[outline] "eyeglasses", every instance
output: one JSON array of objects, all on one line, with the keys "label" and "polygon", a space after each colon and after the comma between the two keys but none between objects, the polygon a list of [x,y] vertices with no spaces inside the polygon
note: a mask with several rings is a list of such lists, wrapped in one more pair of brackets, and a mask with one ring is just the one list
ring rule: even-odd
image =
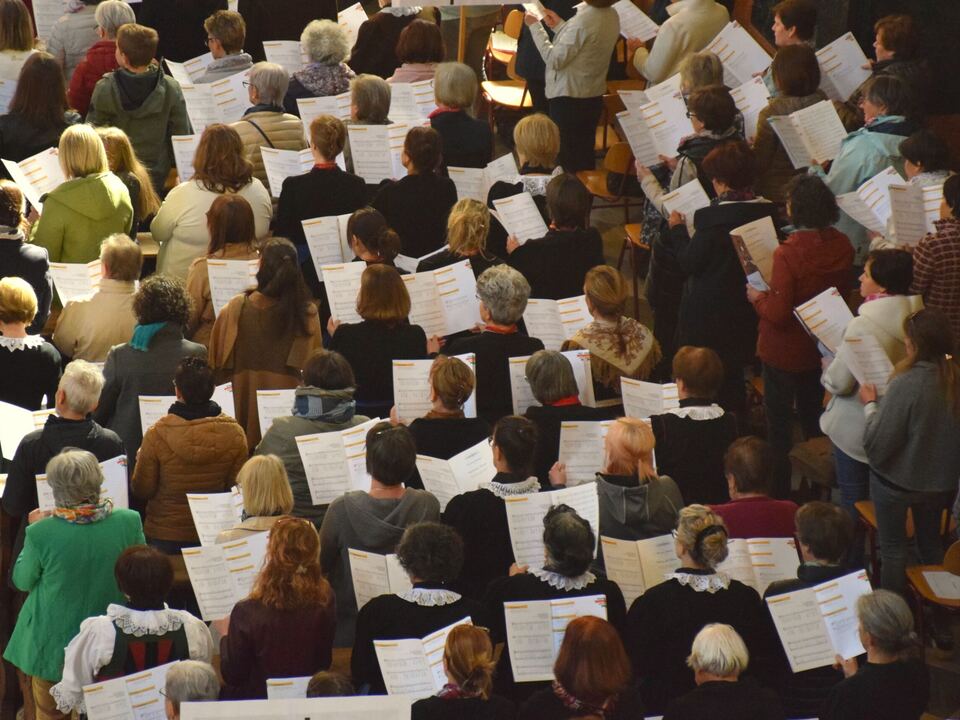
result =
[{"label": "eyeglasses", "polygon": [[242,81],[242,86],[246,88],[249,88],[251,85],[251,83],[247,81]]},{"label": "eyeglasses", "polygon": [[215,37],[210,37],[209,35],[206,39],[206,43],[208,46],[213,42],[217,40]]},{"label": "eyeglasses", "polygon": [[689,119],[697,118],[698,116],[694,113],[690,111],[686,111],[686,117]]},{"label": "eyeglasses", "polygon": [[671,535],[674,540],[678,540],[678,533],[677,529],[673,529],[672,531],[671,529]]}]

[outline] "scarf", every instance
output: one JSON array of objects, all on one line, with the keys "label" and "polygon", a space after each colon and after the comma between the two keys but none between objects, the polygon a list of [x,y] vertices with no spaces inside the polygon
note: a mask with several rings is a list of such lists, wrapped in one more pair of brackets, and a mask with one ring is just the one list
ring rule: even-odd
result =
[{"label": "scarf", "polygon": [[144,325],[136,324],[133,335],[129,343],[130,346],[136,350],[146,352],[153,338],[167,323],[164,321]]},{"label": "scarf", "polygon": [[221,407],[215,402],[211,401],[195,403],[176,402],[170,406],[168,412],[181,418],[188,421],[211,417],[218,417],[222,412]]},{"label": "scarf", "polygon": [[554,695],[560,700],[564,707],[578,714],[587,715],[599,715],[600,718],[606,718],[608,713],[614,709],[614,703],[610,700],[602,706],[598,706],[587,703],[578,699],[565,689],[559,681],[554,680],[552,684]]},{"label": "scarf", "polygon": [[717,205],[723,202],[745,202],[754,200],[757,197],[752,190],[740,190],[730,189],[719,195],[711,201],[711,205]]},{"label": "scarf", "polygon": [[74,507],[55,507],[52,513],[54,517],[58,517],[70,523],[79,525],[95,523],[107,517],[112,513],[113,507],[113,500],[106,499],[101,502],[96,504],[92,503],[86,503],[78,505]]},{"label": "scarf", "polygon": [[870,294],[863,299],[863,305],[874,300],[884,298],[891,297],[890,293],[883,292],[879,292]]},{"label": "scarf", "polygon": [[330,424],[342,424],[350,421],[356,413],[356,402],[352,397],[353,389],[329,392],[316,388],[307,386],[296,389],[292,415]]},{"label": "scarf", "polygon": [[81,0],[65,0],[64,5],[65,13],[70,14],[76,13],[82,11],[87,5]]},{"label": "scarf", "polygon": [[443,687],[437,694],[437,697],[446,700],[466,699],[479,697],[479,693],[471,693],[462,689],[457,683],[446,683]]}]

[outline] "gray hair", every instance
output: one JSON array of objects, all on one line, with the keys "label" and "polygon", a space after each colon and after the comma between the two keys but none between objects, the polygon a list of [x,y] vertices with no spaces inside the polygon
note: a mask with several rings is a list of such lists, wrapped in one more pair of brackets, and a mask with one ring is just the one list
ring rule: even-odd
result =
[{"label": "gray hair", "polygon": [[129,4],[120,0],[105,0],[97,5],[94,16],[97,24],[103,31],[108,39],[114,39],[118,30],[122,25],[136,22],[135,14]]},{"label": "gray hair", "polygon": [[703,51],[687,56],[680,66],[681,86],[687,92],[712,85],[723,85],[723,64],[717,55],[708,51]]},{"label": "gray hair", "polygon": [[477,279],[477,294],[496,324],[510,325],[519,321],[524,313],[531,290],[529,283],[519,271],[505,264],[489,267]]},{"label": "gray hair", "polygon": [[58,507],[76,507],[83,504],[99,502],[101,487],[104,480],[102,470],[96,458],[91,452],[74,448],[66,448],[48,462],[46,468],[47,479]]},{"label": "gray hair", "polygon": [[476,97],[478,86],[476,73],[467,65],[457,62],[444,62],[437,65],[434,78],[435,97],[438,104],[459,109],[471,110]]},{"label": "gray hair", "polygon": [[862,630],[871,636],[876,646],[883,651],[900,656],[907,654],[917,646],[917,636],[914,630],[913,616],[905,600],[898,594],[885,590],[877,590],[859,598],[857,602],[857,613]]},{"label": "gray hair", "polygon": [[336,22],[329,20],[312,20],[305,28],[300,37],[301,46],[312,62],[327,65],[337,65],[343,62],[349,57],[350,51],[349,39],[344,29]]},{"label": "gray hair", "polygon": [[879,108],[884,108],[884,115],[911,115],[914,98],[911,90],[901,78],[893,75],[874,75],[865,82],[862,89],[863,97]]},{"label": "gray hair", "polygon": [[267,62],[258,62],[251,67],[248,82],[257,90],[261,104],[282,105],[289,85],[289,77],[285,68],[278,64]]},{"label": "gray hair", "polygon": [[748,667],[749,653],[743,640],[733,627],[726,624],[712,623],[703,627],[694,639],[690,654],[687,659],[687,664],[694,672],[703,671],[722,678],[737,677]]},{"label": "gray hair", "polygon": [[537,401],[543,404],[549,404],[566,397],[577,395],[579,391],[570,361],[561,353],[557,351],[540,350],[534,353],[526,363],[525,374],[533,394]]},{"label": "gray hair", "polygon": [[211,665],[204,662],[192,660],[186,660],[175,663],[167,672],[164,693],[167,699],[178,714],[181,702],[210,701],[215,701],[219,698],[220,686],[216,673]]},{"label": "gray hair", "polygon": [[372,74],[360,74],[350,81],[351,103],[357,108],[356,113],[358,122],[364,122],[376,124],[383,123],[387,120],[391,103],[391,86],[384,79]]},{"label": "gray hair", "polygon": [[560,504],[550,509],[545,516],[543,522],[544,527],[543,538],[546,556],[546,568],[567,577],[578,577],[588,570],[594,558],[596,539],[595,533],[589,522],[578,514],[575,509],[564,504]]},{"label": "gray hair", "polygon": [[104,377],[100,370],[92,364],[83,360],[78,359],[72,361],[67,365],[59,382],[57,389],[64,392],[66,405],[72,412],[85,415],[91,412],[97,407],[104,382]]}]

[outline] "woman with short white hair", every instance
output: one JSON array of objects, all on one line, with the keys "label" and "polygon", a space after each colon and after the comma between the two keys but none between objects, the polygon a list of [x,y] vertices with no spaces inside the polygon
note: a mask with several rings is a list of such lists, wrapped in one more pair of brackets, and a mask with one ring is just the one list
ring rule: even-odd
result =
[{"label": "woman with short white hair", "polygon": [[431,127],[441,135],[442,141],[444,166],[483,168],[492,160],[493,140],[491,129],[486,121],[471,117],[478,87],[476,75],[468,65],[456,62],[446,62],[438,64],[434,78],[434,86],[437,109],[430,114]]},{"label": "woman with short white hair", "polygon": [[293,74],[284,102],[285,111],[299,116],[298,98],[320,97],[338,95],[348,91],[354,72],[345,63],[350,54],[350,46],[348,37],[344,29],[332,20],[314,20],[305,27],[300,39],[301,49],[309,57],[309,63],[302,69]]},{"label": "woman with short white hair", "polygon": [[186,702],[215,701],[219,698],[220,684],[215,670],[209,663],[193,660],[184,660],[175,664],[167,671],[164,691],[166,720],[179,720],[181,703]]},{"label": "woman with short white hair", "polygon": [[106,73],[116,70],[118,66],[116,58],[116,33],[121,25],[136,22],[136,17],[130,5],[122,0],[103,0],[96,8],[94,15],[98,40],[87,50],[85,57],[77,65],[72,77],[69,78],[69,87],[68,96],[72,107],[84,117],[87,112],[95,85]]}]

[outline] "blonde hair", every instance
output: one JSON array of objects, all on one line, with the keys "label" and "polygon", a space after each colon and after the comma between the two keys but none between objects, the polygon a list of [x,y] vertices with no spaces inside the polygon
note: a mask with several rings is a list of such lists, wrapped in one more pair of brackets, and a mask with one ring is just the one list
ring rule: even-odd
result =
[{"label": "blonde hair", "polygon": [[493,675],[495,664],[492,644],[488,631],[477,626],[462,624],[453,628],[447,636],[444,653],[444,658],[448,675],[461,689],[467,696],[489,699],[492,691]]},{"label": "blonde hair", "polygon": [[0,280],[0,322],[7,323],[15,323],[20,322],[29,325],[35,317],[37,310],[37,296],[29,283],[21,278],[14,276],[9,276]]},{"label": "blonde hair", "polygon": [[447,220],[447,241],[451,251],[458,255],[467,255],[475,252],[483,255],[486,247],[486,241],[490,225],[490,212],[484,204],[474,199],[465,198],[458,201],[451,210]]},{"label": "blonde hair", "polygon": [[79,124],[68,127],[61,135],[58,148],[60,165],[67,179],[78,178],[109,171],[109,165],[104,145],[96,130],[89,124]]},{"label": "blonde hair", "polygon": [[687,93],[697,89],[713,85],[723,85],[723,67],[722,63],[717,55],[708,51],[702,51],[688,56],[680,65],[681,88]]},{"label": "blonde hair", "polygon": [[525,117],[518,122],[514,129],[513,136],[517,152],[521,156],[522,160],[533,166],[551,168],[556,165],[556,160],[560,147],[560,136],[559,129],[555,122],[543,113],[536,113]]},{"label": "blonde hair", "polygon": [[584,280],[584,287],[586,295],[597,312],[604,317],[614,317],[619,318],[622,313],[627,300],[627,284],[620,272],[614,268],[606,265],[600,265],[588,270]]},{"label": "blonde hair", "polygon": [[622,417],[615,420],[608,430],[610,451],[608,455],[606,472],[613,474],[630,475],[637,473],[640,479],[658,477],[653,465],[653,452],[655,445],[655,437],[649,423],[641,419],[629,417]]},{"label": "blonde hair", "polygon": [[694,638],[690,654],[687,659],[687,664],[694,672],[703,671],[722,678],[737,677],[746,670],[749,662],[749,653],[743,640],[733,627],[726,624],[712,623],[703,627]]},{"label": "blonde hair", "polygon": [[158,212],[161,202],[155,190],[148,172],[137,156],[127,134],[121,129],[114,127],[100,127],[95,130],[102,141],[107,158],[109,170],[116,174],[129,173],[136,178],[140,186],[139,191],[138,206],[135,210],[139,218],[145,219]]},{"label": "blonde hair", "polygon": [[131,240],[126,234],[118,233],[109,236],[101,242],[100,253],[100,261],[109,268],[109,278],[120,281],[133,282],[139,278],[142,266],[142,251],[139,245]]},{"label": "blonde hair", "polygon": [[680,509],[676,538],[678,543],[687,550],[693,560],[699,564],[709,568],[714,568],[725,560],[728,554],[727,541],[728,534],[723,518],[704,505],[694,504]]},{"label": "blonde hair", "polygon": [[294,500],[284,464],[278,456],[271,454],[254,456],[245,462],[237,476],[237,483],[242,492],[244,509],[247,515],[255,517],[285,515],[293,510]]}]

